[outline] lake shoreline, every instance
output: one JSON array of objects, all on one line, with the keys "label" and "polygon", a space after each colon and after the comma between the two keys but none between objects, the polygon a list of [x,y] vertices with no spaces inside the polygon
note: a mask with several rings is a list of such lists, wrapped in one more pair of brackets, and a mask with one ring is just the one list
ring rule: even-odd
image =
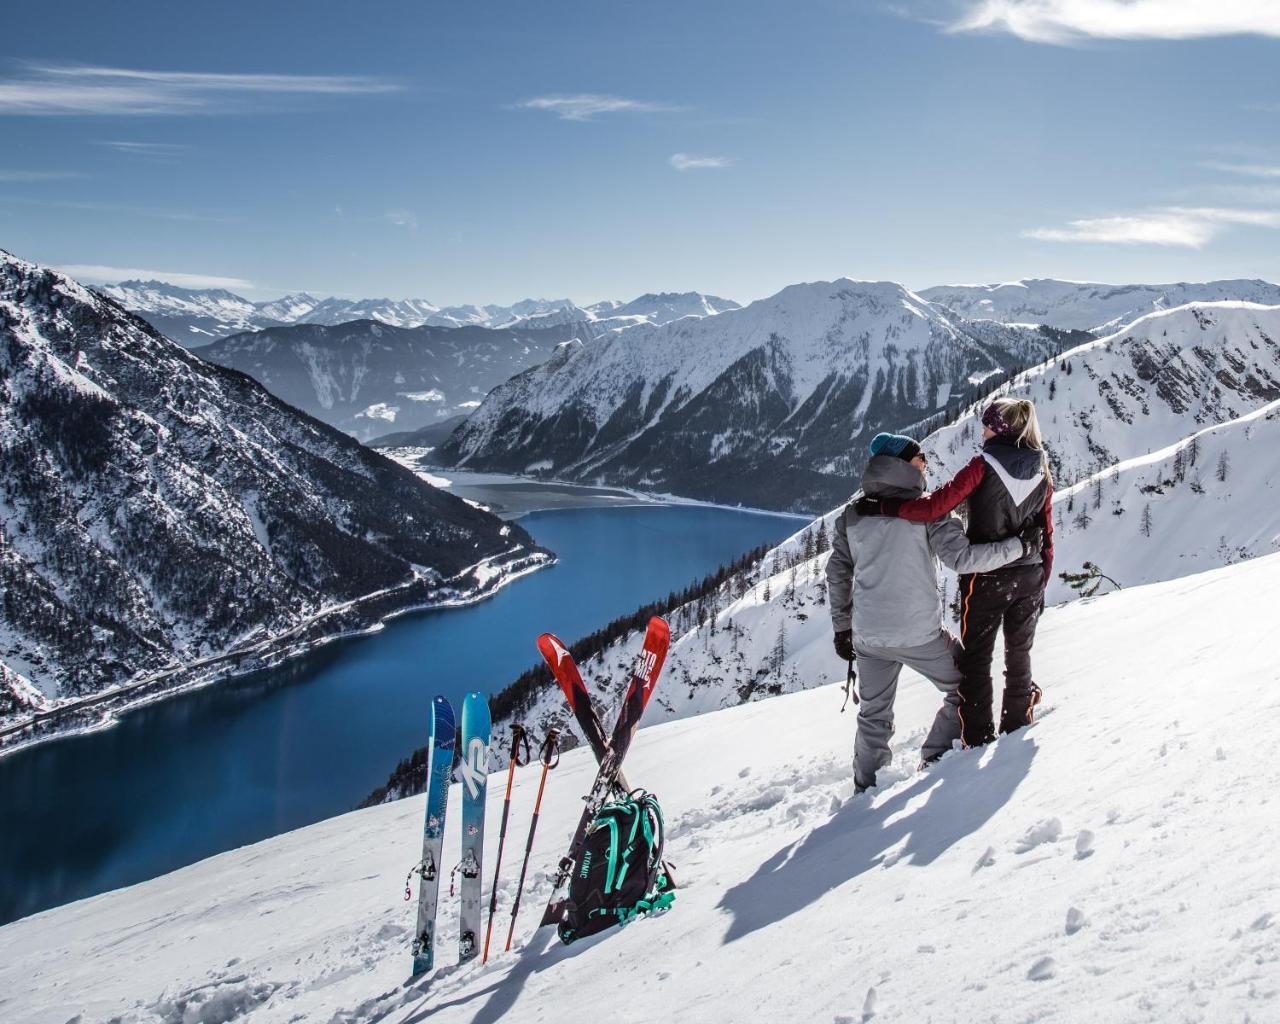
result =
[{"label": "lake shoreline", "polygon": [[[42,744],[112,728],[127,713],[171,698],[279,666],[340,640],[378,633],[393,618],[418,612],[467,607],[485,601],[524,576],[556,564],[555,553],[536,547],[512,558],[499,570],[464,596],[430,599],[427,581],[419,577],[391,590],[376,592],[327,608],[282,634],[238,646],[187,665],[167,669],[95,693],[69,698],[0,728],[0,759]],[[327,624],[351,615],[353,621],[331,632],[323,632]],[[464,570],[455,580],[475,572],[493,561],[492,557]]]},{"label": "lake shoreline", "polygon": [[[336,641],[376,633],[392,618],[417,612],[463,607],[484,601],[517,580],[556,563],[556,553],[535,549],[525,558],[515,558],[513,571],[503,572],[465,597],[436,600],[406,594],[384,609],[375,606],[400,591],[424,590],[425,583],[418,578],[390,591],[367,595],[322,611],[284,633],[209,656],[193,664],[171,668],[95,693],[65,699],[43,710],[27,714],[0,727],[0,759],[36,745],[111,728],[126,713],[186,693],[278,666]],[[710,503],[672,495],[517,476],[445,470],[450,476],[437,476],[419,460],[431,449],[395,449],[383,452],[432,484],[512,522],[535,513],[601,508],[620,509],[643,507],[703,508],[808,521],[808,515]],[[353,619],[328,632],[322,632],[325,623],[350,615]],[[557,495],[564,500],[538,501],[538,496]]]}]

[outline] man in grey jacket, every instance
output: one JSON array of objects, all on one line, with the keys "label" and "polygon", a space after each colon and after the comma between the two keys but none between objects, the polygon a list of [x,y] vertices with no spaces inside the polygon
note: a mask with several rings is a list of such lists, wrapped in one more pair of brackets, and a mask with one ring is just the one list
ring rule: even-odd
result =
[{"label": "man in grey jacket", "polygon": [[961,678],[952,655],[959,643],[943,628],[936,559],[959,573],[985,573],[1025,556],[1044,542],[1034,529],[994,543],[970,544],[959,518],[953,514],[932,523],[918,524],[895,518],[858,516],[852,505],[864,493],[870,497],[912,499],[924,493],[926,461],[917,442],[906,436],[881,433],[874,438],[861,489],[838,517],[833,531],[832,552],[826,571],[836,651],[844,660],[857,660],[861,681],[854,760],[855,790],[859,793],[875,785],[876,772],[891,761],[889,742],[893,732],[893,707],[900,670],[905,664],[931,681],[945,696],[921,751],[925,763],[941,757],[961,735],[958,688]]}]

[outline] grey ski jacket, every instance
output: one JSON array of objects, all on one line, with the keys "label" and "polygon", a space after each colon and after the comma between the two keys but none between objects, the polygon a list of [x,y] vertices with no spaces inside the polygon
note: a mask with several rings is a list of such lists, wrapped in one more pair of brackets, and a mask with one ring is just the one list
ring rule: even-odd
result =
[{"label": "grey ski jacket", "polygon": [[[959,573],[984,573],[1023,557],[1022,543],[1017,537],[984,544],[971,544],[958,517],[953,514],[926,525],[890,517],[860,517],[849,504],[838,516],[832,536],[832,553],[826,568],[832,625],[836,631],[852,629],[855,647],[911,647],[929,642],[937,636],[942,624],[942,604],[938,586],[937,559]],[[881,455],[870,458],[856,501],[863,492],[874,497],[912,499],[922,495],[924,474],[896,456]]]}]

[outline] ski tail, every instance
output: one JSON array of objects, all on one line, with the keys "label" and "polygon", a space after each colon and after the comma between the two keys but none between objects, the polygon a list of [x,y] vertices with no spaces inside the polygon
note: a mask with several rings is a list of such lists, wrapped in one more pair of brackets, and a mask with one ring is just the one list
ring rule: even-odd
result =
[{"label": "ski tail", "polygon": [[620,763],[629,745],[631,737],[638,726],[664,665],[669,645],[670,635],[668,624],[662,618],[655,616],[649,621],[644,642],[609,744],[610,751]]},{"label": "ski tail", "polygon": [[574,660],[567,647],[553,633],[543,633],[537,640],[538,649],[563,692],[567,703],[584,736],[598,761],[603,759],[608,745],[608,739],[601,724],[594,704]]}]

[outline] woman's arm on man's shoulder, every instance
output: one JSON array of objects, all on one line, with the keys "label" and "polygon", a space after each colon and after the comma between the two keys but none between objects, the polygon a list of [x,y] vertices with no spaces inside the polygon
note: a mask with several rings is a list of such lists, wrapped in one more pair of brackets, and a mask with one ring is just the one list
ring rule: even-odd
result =
[{"label": "woman's arm on man's shoulder", "polygon": [[951,512],[967,499],[983,480],[986,470],[986,460],[979,454],[961,469],[952,480],[923,497],[904,502],[898,507],[897,516],[913,522],[926,523],[940,519]]}]

